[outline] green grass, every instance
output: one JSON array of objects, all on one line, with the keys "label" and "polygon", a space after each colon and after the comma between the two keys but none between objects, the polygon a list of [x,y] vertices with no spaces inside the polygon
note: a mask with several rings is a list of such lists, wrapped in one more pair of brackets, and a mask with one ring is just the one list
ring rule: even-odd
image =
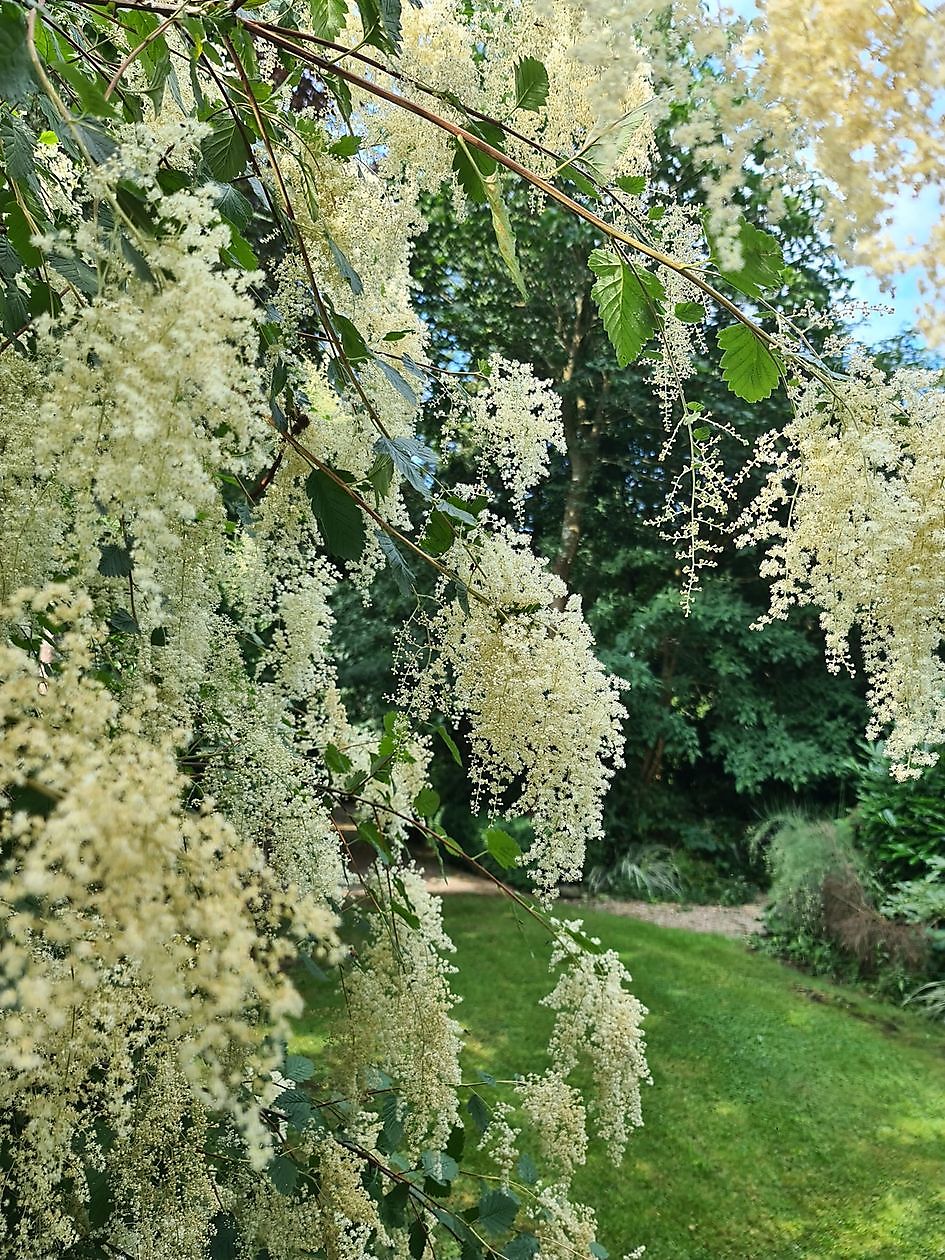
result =
[{"label": "green grass", "polygon": [[[634,976],[633,990],[651,1010],[646,1023],[654,1085],[644,1093],[645,1128],[632,1136],[625,1161],[617,1167],[595,1146],[575,1190],[598,1210],[601,1239],[615,1259],[644,1242],[647,1260],[932,1260],[945,1257],[945,1039],[941,1026],[798,973],[735,942],[588,911],[586,926],[619,953]],[[517,919],[507,901],[459,896],[446,899],[445,922],[458,947],[457,989],[464,999],[457,1013],[468,1030],[468,1065],[502,1078],[543,1068],[552,1015],[538,1001],[550,988],[546,943],[537,925]],[[322,1044],[316,1025],[301,1026],[295,1048],[317,1054]]]}]

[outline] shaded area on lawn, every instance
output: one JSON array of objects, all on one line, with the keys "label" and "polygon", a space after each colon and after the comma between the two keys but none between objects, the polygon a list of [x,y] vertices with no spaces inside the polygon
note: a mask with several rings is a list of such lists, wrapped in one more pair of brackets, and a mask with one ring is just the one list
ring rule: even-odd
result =
[{"label": "shaded area on lawn", "polygon": [[[601,1239],[615,1257],[643,1242],[650,1260],[818,1260],[828,1257],[923,1260],[945,1255],[945,1033],[917,1017],[804,976],[732,941],[661,928],[600,912],[585,913],[586,926],[620,954],[634,976],[634,991],[651,1009],[647,1027],[654,1086],[643,1095],[646,1127],[632,1138],[624,1164],[616,1169],[597,1146],[576,1183],[577,1190],[598,1206]],[[541,1069],[552,1016],[538,1002],[551,986],[546,970],[547,945],[533,922],[517,920],[508,902],[451,896],[443,907],[448,929],[457,942],[460,967],[455,986],[465,998],[457,1013],[469,1032],[469,1064],[500,1077]]]}]

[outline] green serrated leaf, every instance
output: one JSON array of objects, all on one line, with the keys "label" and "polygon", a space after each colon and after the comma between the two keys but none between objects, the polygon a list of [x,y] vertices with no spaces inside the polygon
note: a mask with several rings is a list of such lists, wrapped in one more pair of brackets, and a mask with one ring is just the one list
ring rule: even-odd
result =
[{"label": "green serrated leaf", "polygon": [[235,1218],[230,1213],[218,1212],[214,1217],[212,1223],[213,1232],[210,1243],[209,1256],[211,1260],[236,1260],[239,1254],[239,1232]]},{"label": "green serrated leaf", "polygon": [[218,122],[209,136],[205,137],[201,144],[201,152],[207,168],[213,179],[223,183],[228,183],[243,173],[249,157],[249,149],[242,130],[233,117],[225,117]]},{"label": "green serrated leaf", "polygon": [[646,118],[657,106],[655,98],[615,119],[609,119],[605,122],[596,124],[580,158],[599,180],[606,181],[619,159],[629,146],[634,135]]},{"label": "green serrated leaf", "polygon": [[435,730],[450,753],[453,760],[457,765],[462,766],[462,759],[457,745],[455,741],[447,730],[443,724],[435,726]]},{"label": "green serrated leaf", "polygon": [[424,1150],[421,1155],[421,1165],[429,1178],[441,1184],[449,1184],[458,1177],[460,1170],[457,1161],[447,1153],[429,1150]]},{"label": "green serrated leaf", "polygon": [[517,865],[523,851],[513,837],[500,828],[489,828],[486,832],[484,837],[487,849],[491,857],[504,869],[510,869]]},{"label": "green serrated leaf", "polygon": [[13,103],[19,103],[38,90],[27,46],[26,33],[25,6],[10,0],[5,0],[0,6],[0,99]]},{"label": "green serrated leaf", "polygon": [[674,314],[677,319],[684,323],[695,324],[701,323],[706,317],[706,312],[705,308],[702,304],[695,302],[683,302],[675,305],[674,310]]},{"label": "green serrated leaf", "polygon": [[375,361],[379,369],[386,379],[409,405],[416,407],[419,401],[413,389],[400,373],[390,364],[378,357]]},{"label": "green serrated leaf", "polygon": [[647,185],[647,176],[639,175],[632,176],[624,176],[618,177],[615,181],[617,187],[631,195],[637,196],[641,196],[645,190]]},{"label": "green serrated leaf", "polygon": [[221,217],[240,232],[244,231],[253,217],[253,207],[251,202],[237,189],[230,184],[224,183],[219,185],[214,198],[214,205]]},{"label": "green serrated leaf", "polygon": [[298,1083],[308,1080],[313,1076],[315,1069],[314,1063],[307,1057],[290,1053],[286,1058],[283,1070],[283,1075]]},{"label": "green serrated leaf", "polygon": [[379,544],[390,566],[395,582],[403,595],[410,596],[414,594],[414,573],[404,558],[393,539],[382,530],[376,530],[376,536]]},{"label": "green serrated leaf", "polygon": [[498,173],[482,178],[483,190],[491,211],[493,226],[500,254],[513,280],[523,299],[527,299],[528,295],[523,276],[518,262],[515,239],[507,208],[501,194]]},{"label": "green serrated leaf", "polygon": [[33,229],[29,221],[18,204],[12,203],[5,209],[4,218],[8,240],[26,267],[36,267],[41,265],[43,261],[42,253],[32,242]]},{"label": "green serrated leaf", "polygon": [[98,570],[105,577],[128,577],[132,572],[134,566],[132,556],[126,547],[106,543],[101,549]]},{"label": "green serrated leaf", "polygon": [[341,341],[345,356],[352,364],[368,360],[371,356],[363,336],[355,324],[346,316],[332,309],[331,319]]},{"label": "green serrated leaf", "polygon": [[329,235],[327,238],[330,250],[337,266],[342,275],[355,295],[360,296],[364,290],[361,278],[344,252]]},{"label": "green serrated leaf", "polygon": [[384,1197],[379,1206],[379,1212],[382,1223],[389,1228],[398,1229],[403,1227],[406,1217],[406,1210],[410,1194],[410,1187],[408,1183],[402,1182],[394,1186]]},{"label": "green serrated leaf", "polygon": [[22,262],[6,236],[0,234],[0,273],[7,279],[11,279],[22,270]]},{"label": "green serrated leaf", "polygon": [[0,120],[0,142],[2,142],[3,159],[7,174],[14,181],[26,181],[35,170],[33,157],[34,147],[32,133],[23,124],[19,118],[11,114],[6,114]]},{"label": "green serrated leaf", "polygon": [[359,151],[361,144],[361,137],[357,135],[353,135],[349,134],[342,137],[337,141],[329,146],[328,151],[332,155],[343,158],[348,158],[353,156]]},{"label": "green serrated leaf", "polygon": [[365,42],[384,51],[398,53],[400,46],[400,0],[356,0],[357,6],[361,19]]},{"label": "green serrated leaf", "polygon": [[275,1098],[272,1105],[274,1109],[285,1114],[290,1124],[298,1130],[304,1130],[314,1115],[314,1109],[310,1101],[301,1090],[293,1088],[284,1090]]},{"label": "green serrated leaf", "polygon": [[525,1184],[529,1185],[533,1185],[537,1183],[539,1176],[539,1171],[532,1156],[526,1152],[522,1152],[519,1156],[516,1165],[516,1171],[519,1180]]},{"label": "green serrated leaf", "polygon": [[114,152],[117,146],[115,141],[101,125],[91,120],[81,120],[74,123],[70,130],[74,130],[80,138],[92,161],[97,164],[105,162]]},{"label": "green serrated leaf", "polygon": [[447,514],[437,508],[431,514],[427,524],[426,529],[420,543],[421,547],[430,555],[437,556],[444,554],[451,546],[455,538],[455,530]]},{"label": "green serrated leaf", "polygon": [[518,1211],[519,1201],[514,1195],[498,1189],[490,1189],[483,1193],[479,1202],[479,1211],[476,1229],[494,1237],[507,1232],[512,1226]]},{"label": "green serrated leaf", "polygon": [[779,381],[779,365],[775,358],[751,329],[742,324],[736,324],[718,333],[718,345],[723,351],[721,362],[722,374],[730,390],[745,401],[756,402],[769,397]]},{"label": "green serrated leaf", "polygon": [[50,265],[77,290],[87,296],[95,296],[99,289],[99,277],[98,272],[82,259],[75,256],[68,256],[60,254],[52,254],[47,258]]},{"label": "green serrated leaf", "polygon": [[309,0],[309,9],[313,33],[324,39],[334,40],[345,26],[347,18],[347,0]]},{"label": "green serrated leaf", "polygon": [[538,1238],[532,1232],[524,1232],[519,1234],[507,1244],[502,1253],[506,1260],[530,1260],[537,1255],[540,1247]]},{"label": "green serrated leaf", "polygon": [[77,63],[63,60],[51,63],[50,68],[69,85],[84,114],[98,118],[115,118],[117,114],[114,105],[104,97],[105,82],[98,76],[93,78],[86,74]]},{"label": "green serrated leaf", "polygon": [[598,278],[592,289],[592,295],[598,306],[605,329],[616,353],[618,365],[624,368],[638,356],[646,342],[658,330],[662,303],[665,298],[665,290],[657,277],[641,268],[632,271],[612,250],[596,249],[590,255],[589,266]]},{"label": "green serrated leaf", "polygon": [[[462,138],[456,138],[452,168],[468,198],[475,204],[485,204],[487,199],[482,180],[496,173],[498,164],[495,159],[467,142]],[[489,122],[467,121],[466,127],[469,132],[497,149],[502,149],[504,141],[502,129]]]},{"label": "green serrated leaf", "polygon": [[285,1196],[290,1196],[298,1184],[299,1170],[295,1162],[287,1156],[279,1155],[268,1166],[269,1176],[279,1193]]},{"label": "green serrated leaf", "polygon": [[258,267],[258,258],[249,243],[233,225],[229,225],[231,234],[230,244],[223,252],[227,261],[237,264],[240,269],[247,271],[255,271]]},{"label": "green serrated leaf", "polygon": [[377,454],[373,463],[367,474],[367,478],[373,488],[380,499],[386,498],[390,490],[394,473],[394,464],[390,455],[385,452]]},{"label": "green serrated leaf", "polygon": [[333,479],[319,468],[309,474],[305,486],[326,547],[330,553],[342,559],[358,561],[363,553],[366,542],[366,532],[361,509],[351,496]]},{"label": "green serrated leaf", "polygon": [[401,0],[378,0],[381,24],[385,35],[393,51],[398,54],[401,49],[402,34],[401,19]]},{"label": "green serrated leaf", "polygon": [[25,294],[17,287],[11,284],[5,287],[0,293],[0,322],[6,336],[12,337],[28,324],[30,317],[30,312]]},{"label": "green serrated leaf", "polygon": [[456,1124],[451,1131],[446,1147],[446,1153],[452,1157],[455,1161],[459,1161],[462,1157],[465,1145],[465,1128],[460,1124]]},{"label": "green serrated leaf", "polygon": [[413,803],[414,809],[419,818],[431,818],[440,807],[440,795],[433,788],[425,787],[416,796]]},{"label": "green serrated leaf", "polygon": [[738,235],[742,256],[742,266],[735,270],[725,270],[720,263],[717,254],[717,243],[706,224],[706,232],[712,259],[724,279],[740,292],[751,298],[759,298],[764,290],[779,286],[785,265],[782,250],[776,239],[768,233],[758,229],[742,217],[739,223]]},{"label": "green serrated leaf", "polygon": [[428,1231],[426,1223],[419,1217],[413,1221],[409,1229],[408,1242],[408,1252],[412,1260],[422,1260],[427,1253]]},{"label": "green serrated leaf", "polygon": [[357,825],[357,832],[360,838],[370,845],[387,864],[392,863],[394,854],[390,844],[375,822],[369,819],[361,819]]},{"label": "green serrated leaf", "polygon": [[538,110],[546,103],[549,91],[549,79],[547,71],[542,62],[532,57],[525,57],[516,64],[514,69],[515,83],[515,103],[514,107],[534,112]]},{"label": "green serrated leaf", "polygon": [[436,456],[432,450],[417,437],[401,437],[390,439],[381,436],[375,444],[375,452],[389,454],[398,472],[408,481],[411,486],[425,497],[429,499],[436,465]]},{"label": "green serrated leaf", "polygon": [[134,616],[122,607],[112,613],[108,620],[109,627],[116,632],[128,634],[140,634],[140,627]]},{"label": "green serrated leaf", "polygon": [[560,168],[559,175],[573,182],[584,195],[591,199],[596,201],[600,200],[601,194],[597,186],[582,172],[574,164],[570,163]]},{"label": "green serrated leaf", "polygon": [[466,1106],[473,1123],[480,1134],[485,1132],[492,1118],[491,1110],[477,1093],[472,1092],[468,1098]]}]

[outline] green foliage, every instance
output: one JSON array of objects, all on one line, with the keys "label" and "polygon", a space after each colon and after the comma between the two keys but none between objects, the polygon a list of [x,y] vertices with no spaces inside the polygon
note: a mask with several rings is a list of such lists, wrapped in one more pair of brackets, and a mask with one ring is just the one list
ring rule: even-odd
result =
[{"label": "green foliage", "polygon": [[527,300],[528,294],[517,255],[515,238],[506,204],[501,194],[498,173],[482,176],[482,187],[491,212],[495,235],[500,254],[522,298]]},{"label": "green foliage", "polygon": [[[606,1147],[594,1139],[575,1188],[582,1193],[606,1186],[597,1215],[612,1256],[620,1257],[643,1241],[659,1260],[793,1260],[848,1260],[854,1255],[924,1260],[945,1251],[945,1210],[940,1193],[941,1142],[945,1129],[945,1040],[938,1026],[911,1013],[805,975],[730,941],[589,910],[585,926],[634,968],[641,998],[652,1011],[647,1030],[655,1082],[644,1098],[647,1123],[631,1140],[628,1175],[616,1173]],[[550,1014],[537,1005],[548,986],[536,931],[498,898],[452,897],[445,900],[446,924],[457,944],[462,1018],[478,1030],[467,1056],[467,1080],[478,1068],[494,1077],[543,1069]],[[486,1098],[505,1097],[502,1086],[479,1086]],[[308,1024],[299,1040],[308,1045]]]},{"label": "green foliage", "polygon": [[532,57],[525,57],[515,65],[515,107],[530,111],[538,111],[547,101],[549,89],[549,80],[547,70],[541,62]]},{"label": "green foliage", "polygon": [[639,897],[648,900],[681,900],[684,893],[679,866],[671,849],[661,845],[635,844],[624,850],[612,866],[595,865],[588,872],[586,881],[590,890],[595,893],[604,892],[622,896]]},{"label": "green foliage", "polygon": [[616,353],[618,366],[625,367],[636,359],[646,343],[659,327],[660,305],[665,297],[661,282],[642,267],[630,267],[612,250],[596,249],[589,256],[588,265],[598,278],[590,293],[598,306],[604,327]]},{"label": "green foliage", "polygon": [[717,338],[718,345],[722,349],[721,366],[723,378],[734,394],[746,401],[754,403],[769,397],[779,382],[779,369],[777,360],[752,330],[742,324],[737,324],[720,331]]},{"label": "green foliage", "polygon": [[928,859],[929,870],[920,878],[898,881],[885,899],[882,906],[883,913],[889,917],[937,929],[945,929],[945,856],[937,855]]},{"label": "green foliage", "polygon": [[757,839],[766,843],[766,859],[771,875],[770,903],[767,920],[772,939],[769,947],[799,964],[842,977],[870,978],[880,991],[896,993],[914,986],[916,978],[929,975],[929,935],[913,922],[900,922],[876,908],[877,890],[862,854],[855,849],[851,819],[814,821],[796,814],[777,817],[757,832]]},{"label": "green foliage", "polygon": [[308,476],[305,487],[326,546],[331,553],[339,558],[356,561],[361,557],[366,541],[365,525],[360,509],[355,501],[332,476],[320,469],[315,469]]},{"label": "green foliage", "polygon": [[347,10],[347,0],[308,0],[313,32],[323,38],[334,40],[345,25]]},{"label": "green foliage", "polygon": [[824,933],[822,891],[828,877],[853,868],[863,873],[863,864],[854,851],[850,826],[845,821],[813,820],[798,814],[784,814],[773,818],[754,833],[757,843],[764,844],[766,861],[771,877],[770,892],[769,926],[776,935],[796,936],[804,933],[813,938],[822,938]]},{"label": "green foliage", "polygon": [[223,183],[228,183],[242,173],[246,166],[250,152],[244,129],[233,116],[224,116],[216,125],[208,137],[202,142],[201,151],[209,172],[213,178]]},{"label": "green foliage", "polygon": [[522,855],[522,849],[514,838],[505,830],[495,827],[489,827],[485,833],[485,839],[488,852],[494,861],[505,870],[509,870],[515,867]]},{"label": "green foliage", "polygon": [[887,884],[918,875],[945,851],[945,766],[941,761],[925,769],[919,778],[903,781],[892,779],[881,745],[863,745],[864,756],[852,763],[856,776],[857,809],[854,821],[857,841],[882,881]]},{"label": "green foliage", "polygon": [[715,240],[707,230],[712,260],[717,266],[722,277],[741,293],[751,298],[760,298],[764,290],[774,288],[779,284],[785,268],[783,253],[780,246],[773,236],[756,228],[744,216],[739,223],[738,238],[743,262],[738,269],[726,269],[720,264]]},{"label": "green foliage", "polygon": [[12,103],[20,103],[36,90],[36,85],[26,43],[26,21],[23,6],[11,0],[4,0],[0,7],[0,99]]}]

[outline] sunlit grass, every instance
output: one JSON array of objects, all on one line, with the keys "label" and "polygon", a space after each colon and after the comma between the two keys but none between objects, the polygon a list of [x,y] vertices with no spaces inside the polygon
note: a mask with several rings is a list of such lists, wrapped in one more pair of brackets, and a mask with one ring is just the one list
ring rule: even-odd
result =
[{"label": "sunlit grass", "polygon": [[[642,1242],[649,1260],[818,1260],[828,1257],[921,1260],[945,1257],[945,1037],[934,1025],[819,983],[732,942],[591,912],[586,923],[631,968],[636,993],[652,1010],[647,1022],[654,1087],[645,1093],[645,1128],[633,1137],[623,1166],[614,1167],[603,1150],[595,1148],[578,1186],[598,1206],[602,1238],[614,1257]],[[470,1062],[501,1077],[542,1067],[551,1014],[537,1004],[549,986],[540,934],[515,922],[502,902],[455,898],[446,903],[447,924],[459,947],[460,1014],[477,1038]]]},{"label": "sunlit grass", "polygon": [[[576,1190],[598,1208],[601,1238],[615,1258],[645,1242],[648,1260],[933,1260],[945,1254],[945,1033],[920,1017],[814,980],[730,941],[588,912],[587,926],[620,954],[634,976],[634,990],[650,1009],[647,1026],[654,1085],[644,1093],[645,1128],[632,1137],[624,1164],[615,1168],[605,1150],[595,1146]],[[464,999],[456,1013],[468,1030],[467,1065],[502,1078],[542,1068],[552,1014],[539,1001],[551,986],[546,968],[547,949],[539,928],[515,915],[507,902],[480,897],[449,897],[445,906],[446,924],[458,947],[456,986]],[[314,1016],[302,1024],[292,1049],[318,1057],[324,1050],[323,1021]]]}]

